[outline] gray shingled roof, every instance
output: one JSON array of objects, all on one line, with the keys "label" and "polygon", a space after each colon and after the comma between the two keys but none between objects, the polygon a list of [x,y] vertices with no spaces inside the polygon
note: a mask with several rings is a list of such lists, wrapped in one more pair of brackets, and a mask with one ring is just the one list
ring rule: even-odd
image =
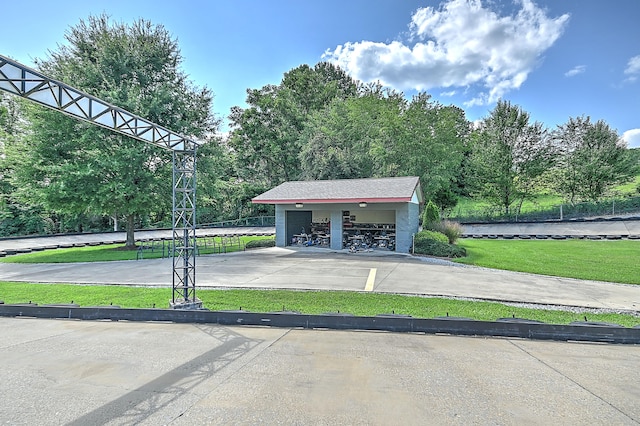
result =
[{"label": "gray shingled roof", "polygon": [[[280,204],[300,202],[332,203],[365,201],[370,202],[408,202],[419,187],[419,177],[394,177],[392,178],[380,178],[304,181],[296,181],[286,182],[252,199],[254,203],[268,204]],[[418,190],[418,196],[421,200],[422,194]]]}]

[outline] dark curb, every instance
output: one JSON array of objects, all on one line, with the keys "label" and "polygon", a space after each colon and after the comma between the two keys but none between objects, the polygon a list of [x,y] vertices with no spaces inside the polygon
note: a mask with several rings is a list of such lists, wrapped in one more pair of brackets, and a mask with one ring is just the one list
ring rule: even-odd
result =
[{"label": "dark curb", "polygon": [[373,317],[365,317],[342,314],[309,315],[288,312],[268,313],[256,313],[240,311],[179,310],[161,309],[126,309],[114,307],[78,307],[74,305],[40,306],[32,304],[0,305],[0,316],[10,317],[61,318],[66,319],[128,321],[157,321],[181,323],[211,323],[223,325],[239,325],[313,329],[366,330],[471,336],[487,336],[546,340],[569,341],[598,342],[624,344],[640,344],[640,327],[628,328],[612,324],[594,323],[575,323],[567,325],[548,324],[515,318],[500,319],[496,321],[476,321],[468,319],[443,317],[432,319],[424,319],[398,315],[381,315]]}]

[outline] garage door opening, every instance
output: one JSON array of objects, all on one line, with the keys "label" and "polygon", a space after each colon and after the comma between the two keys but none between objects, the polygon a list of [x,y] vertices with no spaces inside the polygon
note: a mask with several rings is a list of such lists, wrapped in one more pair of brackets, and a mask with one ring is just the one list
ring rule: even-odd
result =
[{"label": "garage door opening", "polygon": [[353,251],[375,249],[395,250],[396,242],[396,215],[394,210],[372,210],[368,211],[362,210],[356,211],[342,211],[343,238],[343,248],[347,248]]},{"label": "garage door opening", "polygon": [[308,241],[308,235],[312,233],[311,225],[313,221],[313,216],[311,211],[286,211],[286,237],[287,245],[300,245]]}]

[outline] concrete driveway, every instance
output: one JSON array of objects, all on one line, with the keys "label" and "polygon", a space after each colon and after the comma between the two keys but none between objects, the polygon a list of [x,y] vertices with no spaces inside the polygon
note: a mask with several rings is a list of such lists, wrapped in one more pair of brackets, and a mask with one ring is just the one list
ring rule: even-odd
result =
[{"label": "concrete driveway", "polygon": [[603,424],[632,425],[640,423],[640,345],[610,345],[388,333],[180,324],[0,318],[0,417],[5,425],[165,425],[238,424],[328,425],[521,424]]},{"label": "concrete driveway", "polygon": [[[640,311],[640,286],[589,281],[496,270],[460,265],[449,262],[386,252],[365,252],[353,254],[317,248],[268,248],[236,253],[201,256],[197,258],[197,287],[329,290],[344,290],[475,298],[488,300],[558,305],[633,311]],[[150,260],[64,264],[20,264],[0,263],[0,280],[52,283],[104,284],[170,287],[172,278],[172,259],[154,259]]]},{"label": "concrete driveway", "polygon": [[[640,424],[640,346],[537,341],[506,338],[478,338],[380,332],[313,330],[260,327],[228,327],[216,325],[0,318],[0,420],[11,425],[162,424],[334,424],[338,425],[441,424]],[[631,310],[640,310],[640,286],[624,285],[547,277],[470,267],[390,253],[348,253],[312,248],[288,249],[272,248],[232,254],[197,257],[199,287],[333,289],[454,296]],[[155,286],[170,288],[172,264],[170,259],[55,265],[0,264],[0,280]]]}]

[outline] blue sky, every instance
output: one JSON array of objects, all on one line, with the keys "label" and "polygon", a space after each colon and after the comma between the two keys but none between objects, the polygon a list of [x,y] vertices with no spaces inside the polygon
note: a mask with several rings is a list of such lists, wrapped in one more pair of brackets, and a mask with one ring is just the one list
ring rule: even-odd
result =
[{"label": "blue sky", "polygon": [[215,93],[214,112],[223,119],[232,106],[245,106],[246,89],[280,83],[284,73],[302,64],[312,65],[325,59],[340,65],[354,77],[364,81],[379,81],[409,95],[423,89],[445,105],[454,104],[464,109],[470,121],[485,117],[500,97],[520,106],[534,119],[552,128],[574,116],[589,115],[593,120],[604,119],[632,146],[640,148],[640,0],[620,0],[606,2],[599,0],[449,0],[443,1],[421,0],[268,0],[205,1],[123,0],[97,1],[63,0],[55,2],[36,0],[29,2],[3,2],[0,30],[0,53],[32,67],[34,58],[42,58],[64,40],[64,32],[81,19],[104,12],[117,21],[130,22],[142,18],[164,25],[178,41],[184,58],[183,68],[196,85],[209,87]]}]

